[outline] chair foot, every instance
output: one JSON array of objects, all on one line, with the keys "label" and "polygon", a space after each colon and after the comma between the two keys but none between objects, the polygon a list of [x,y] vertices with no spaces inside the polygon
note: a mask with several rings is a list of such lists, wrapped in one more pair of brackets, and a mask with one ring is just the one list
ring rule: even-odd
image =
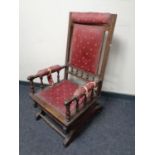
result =
[{"label": "chair foot", "polygon": [[37,108],[38,106],[39,105],[35,102],[33,106],[35,107],[33,108]]},{"label": "chair foot", "polygon": [[63,142],[63,144],[66,148],[76,137],[77,135],[78,137],[78,135],[81,131],[85,125],[87,121],[90,121],[88,120],[94,116],[92,115],[96,115],[94,114],[100,112],[103,108],[100,104],[96,104],[94,108],[93,110],[92,108],[91,114],[87,115],[87,119],[83,119],[77,124],[75,126],[66,136]]},{"label": "chair foot", "polygon": [[41,112],[37,112],[39,113],[36,113],[36,117],[35,117],[37,121],[41,119],[41,115],[40,117]]},{"label": "chair foot", "polygon": [[41,119],[42,118],[48,125],[59,133],[64,139],[63,143],[64,147],[67,147],[78,135],[86,124],[87,122],[87,121],[91,120],[91,119],[95,113],[97,113],[101,111],[103,107],[100,104],[96,103],[95,105],[90,108],[86,114],[84,115],[72,126],[68,128],[69,127],[63,126],[61,127],[61,131],[57,128],[56,127],[54,124],[50,123],[49,122],[44,116],[47,114],[42,110],[40,112],[36,113],[36,119],[37,121]]},{"label": "chair foot", "polygon": [[68,130],[64,125],[62,128],[64,133],[67,134]]},{"label": "chair foot", "polygon": [[97,112],[100,112],[103,108],[104,110],[104,107],[97,103],[94,110]]},{"label": "chair foot", "polygon": [[43,111],[41,111],[41,114],[44,116],[47,114]]},{"label": "chair foot", "polygon": [[42,118],[41,115],[45,116],[47,114],[43,111],[39,112],[37,112],[36,115],[36,120],[40,120]]},{"label": "chair foot", "polygon": [[75,137],[76,132],[77,131],[74,130],[70,131],[70,133],[66,135],[66,136],[63,142],[63,145],[66,147],[72,142]]}]

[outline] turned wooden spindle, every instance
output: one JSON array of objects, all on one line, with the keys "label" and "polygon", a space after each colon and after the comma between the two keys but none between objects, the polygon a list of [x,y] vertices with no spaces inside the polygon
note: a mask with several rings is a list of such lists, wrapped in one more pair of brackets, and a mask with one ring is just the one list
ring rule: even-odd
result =
[{"label": "turned wooden spindle", "polygon": [[65,104],[66,108],[66,120],[69,121],[70,121],[70,113],[71,115],[70,110],[70,104]]},{"label": "turned wooden spindle", "polygon": [[83,77],[83,72],[81,70],[81,77]]},{"label": "turned wooden spindle", "polygon": [[33,95],[35,92],[33,80],[30,80],[30,90]]},{"label": "turned wooden spindle", "polygon": [[94,95],[94,89],[92,89],[91,92],[91,99],[93,99]]},{"label": "turned wooden spindle", "polygon": [[71,73],[73,73],[73,67],[71,67]]},{"label": "turned wooden spindle", "polygon": [[43,81],[43,77],[42,76],[38,78],[40,78],[41,85],[41,89],[45,88],[44,87]]},{"label": "turned wooden spindle", "polygon": [[95,79],[94,75],[93,77],[92,75],[92,81],[96,80]]},{"label": "turned wooden spindle", "polygon": [[77,77],[78,75],[78,69],[76,69],[75,74]]},{"label": "turned wooden spindle", "polygon": [[79,112],[79,101],[76,97],[75,103],[76,101],[76,112]]},{"label": "turned wooden spindle", "polygon": [[84,106],[85,106],[87,101],[87,97],[85,93],[84,95]]},{"label": "turned wooden spindle", "polygon": [[60,74],[58,70],[57,72],[57,81],[59,84],[60,80]]},{"label": "turned wooden spindle", "polygon": [[86,74],[86,80],[90,79],[89,78],[89,74]]},{"label": "turned wooden spindle", "polygon": [[99,81],[97,84],[97,89],[96,94],[98,97],[101,91],[102,85],[102,81]]}]

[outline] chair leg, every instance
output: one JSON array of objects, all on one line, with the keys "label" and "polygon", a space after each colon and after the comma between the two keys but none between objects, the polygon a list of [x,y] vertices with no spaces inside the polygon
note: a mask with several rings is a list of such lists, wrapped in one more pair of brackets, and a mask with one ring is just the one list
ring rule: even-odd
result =
[{"label": "chair leg", "polygon": [[66,147],[72,142],[75,137],[76,131],[77,130],[71,130],[73,131],[69,131],[71,132],[67,134],[63,142],[63,145]]},{"label": "chair leg", "polygon": [[36,115],[36,117],[35,117],[37,121],[41,119],[40,113],[42,112],[37,112]]},{"label": "chair leg", "polygon": [[81,119],[78,123],[79,124],[76,124],[72,130],[67,134],[63,142],[63,145],[66,147],[73,141],[83,128],[85,125],[94,115],[102,110],[102,106],[98,104],[97,103],[90,113],[87,115],[86,116],[86,117]]},{"label": "chair leg", "polygon": [[33,106],[35,107],[33,108],[36,108],[38,107],[38,105],[35,101]]},{"label": "chair leg", "polygon": [[36,120],[40,120],[42,118],[41,115],[45,116],[47,114],[43,111],[39,111],[41,112],[37,112],[36,115]]},{"label": "chair leg", "polygon": [[97,103],[90,109],[88,109],[90,110],[75,123],[77,124],[74,124],[71,128],[63,127],[62,126],[63,131],[59,131],[61,130],[59,129],[47,119],[46,118],[46,113],[43,111],[42,110],[36,114],[36,120],[40,120],[42,118],[49,126],[55,130],[64,138],[63,145],[66,147],[76,138],[87,122],[97,113],[102,110],[102,106]]},{"label": "chair leg", "polygon": [[[100,107],[99,110],[101,110],[105,108],[102,104],[101,101],[97,101],[96,103],[97,107]],[[101,106],[101,105],[102,105],[103,106]]]},{"label": "chair leg", "polygon": [[95,112],[100,112],[103,108],[104,110],[104,107],[97,103],[95,109],[94,108]]}]

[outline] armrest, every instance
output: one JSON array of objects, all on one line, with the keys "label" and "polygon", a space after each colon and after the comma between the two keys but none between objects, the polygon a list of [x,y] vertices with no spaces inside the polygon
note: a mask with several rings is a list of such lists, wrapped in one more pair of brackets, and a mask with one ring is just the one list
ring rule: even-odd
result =
[{"label": "armrest", "polygon": [[69,100],[64,102],[66,103],[63,104],[67,105],[70,104],[75,100],[76,100],[85,95],[87,96],[85,97],[88,97],[88,93],[92,90],[97,86],[97,83],[95,81],[91,81],[85,84],[86,85],[81,86],[75,90],[75,91],[72,98]]},{"label": "armrest", "polygon": [[79,102],[84,104],[84,106],[86,102],[89,97],[92,98],[94,97],[94,87],[95,89],[97,85],[95,81],[91,81],[85,84],[86,85],[81,86],[75,90],[75,91],[72,98],[70,100],[66,101],[65,102],[64,104],[66,108],[66,120],[69,121],[70,119],[70,104],[75,103],[76,105],[76,112],[80,111],[79,110]]},{"label": "armrest", "polygon": [[30,81],[30,87],[32,95],[34,92],[35,94],[35,89],[34,87],[33,80],[37,78],[40,78],[41,86],[41,88],[44,88],[43,79],[44,76],[47,76],[48,81],[50,85],[53,85],[54,83],[52,78],[51,73],[57,72],[57,80],[59,83],[59,72],[60,70],[65,68],[66,67],[68,66],[64,66],[54,65],[56,66],[51,66],[47,68],[45,68],[41,70],[39,70],[36,74],[28,76],[27,79],[28,80]]},{"label": "armrest", "polygon": [[80,95],[86,94],[87,98],[89,93],[89,92],[95,88],[96,86],[96,82],[92,81],[94,82],[89,82],[85,84],[85,85],[80,87],[75,91],[73,95],[78,98],[82,96]]},{"label": "armrest", "polygon": [[63,66],[55,65],[56,66],[51,66],[47,68],[45,68],[41,70],[39,70],[36,74],[28,76],[27,79],[31,81],[32,80],[36,78],[45,76],[49,74],[50,73],[56,72],[61,70],[62,69],[66,67],[67,66]]}]

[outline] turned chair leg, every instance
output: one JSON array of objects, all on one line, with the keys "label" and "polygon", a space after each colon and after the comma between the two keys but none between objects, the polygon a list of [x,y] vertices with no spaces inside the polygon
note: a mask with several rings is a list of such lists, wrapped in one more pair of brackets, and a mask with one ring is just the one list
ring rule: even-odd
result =
[{"label": "turned chair leg", "polygon": [[71,130],[73,131],[69,131],[71,132],[67,134],[63,142],[63,145],[66,147],[72,142],[76,135],[76,130]]},{"label": "turned chair leg", "polygon": [[33,106],[35,107],[33,108],[36,108],[38,107],[38,105],[35,101]]},{"label": "turned chair leg", "polygon": [[79,122],[74,129],[71,130],[65,137],[64,142],[63,140],[63,144],[66,148],[76,137],[77,135],[78,137],[78,135],[81,131],[87,122],[88,121],[89,123],[90,118],[96,113],[100,112],[103,108],[100,104],[97,103],[93,110],[91,115],[89,115],[87,119]]},{"label": "turned chair leg", "polygon": [[44,116],[47,114],[43,111],[39,111],[41,112],[37,112],[36,115],[36,120],[40,120],[42,118],[41,115],[45,115]]},{"label": "turned chair leg", "polygon": [[101,106],[101,105],[97,103],[95,109],[94,108],[95,112],[99,112],[103,110],[104,108],[104,106]]}]

